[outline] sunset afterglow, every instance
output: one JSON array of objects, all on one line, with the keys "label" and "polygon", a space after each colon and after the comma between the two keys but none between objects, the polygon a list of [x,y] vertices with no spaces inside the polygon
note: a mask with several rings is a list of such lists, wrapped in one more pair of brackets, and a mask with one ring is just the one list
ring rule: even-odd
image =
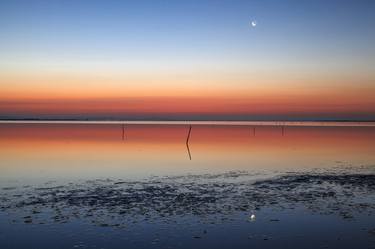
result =
[{"label": "sunset afterglow", "polygon": [[[56,2],[34,1],[30,2],[2,1],[0,5],[0,119],[42,118],[75,119],[105,119],[232,120],[370,120],[375,118],[375,64],[374,2],[361,3],[334,1],[295,2],[288,4],[276,1],[271,4],[260,1],[225,1],[214,7],[207,1],[177,1],[164,5],[154,1],[134,2],[116,2],[109,5],[103,1]],[[255,27],[248,24],[252,21],[256,21]]]}]

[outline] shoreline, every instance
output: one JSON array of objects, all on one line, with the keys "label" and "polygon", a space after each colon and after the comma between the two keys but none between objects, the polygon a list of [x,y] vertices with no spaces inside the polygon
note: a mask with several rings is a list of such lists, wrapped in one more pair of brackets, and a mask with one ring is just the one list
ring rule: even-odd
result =
[{"label": "shoreline", "polygon": [[121,124],[123,125],[127,124],[132,125],[206,125],[229,126],[317,126],[336,127],[340,126],[347,127],[375,127],[375,121],[187,121],[153,121],[131,120],[64,120],[0,120],[0,124]]}]

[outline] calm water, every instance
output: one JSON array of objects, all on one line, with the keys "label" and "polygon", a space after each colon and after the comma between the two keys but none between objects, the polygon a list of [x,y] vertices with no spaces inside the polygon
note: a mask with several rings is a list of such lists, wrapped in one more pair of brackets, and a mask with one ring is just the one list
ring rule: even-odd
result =
[{"label": "calm water", "polygon": [[[371,123],[270,123],[266,122],[218,123],[194,122],[189,137],[189,124],[184,122],[172,123],[124,123],[117,122],[87,123],[83,122],[37,123],[4,123],[0,124],[0,248],[206,248],[211,245],[220,248],[271,248],[278,246],[284,248],[374,248],[375,242],[375,126]],[[255,213],[255,220],[249,217]]]}]

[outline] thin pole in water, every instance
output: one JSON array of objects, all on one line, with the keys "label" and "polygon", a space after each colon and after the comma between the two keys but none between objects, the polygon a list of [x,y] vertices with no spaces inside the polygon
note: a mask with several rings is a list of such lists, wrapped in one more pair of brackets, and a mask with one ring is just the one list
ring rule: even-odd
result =
[{"label": "thin pole in water", "polygon": [[191,155],[189,147],[189,141],[192,128],[191,124],[189,127],[189,129],[186,141],[186,145],[188,152],[189,158],[191,161]]},{"label": "thin pole in water", "polygon": [[188,136],[187,134],[186,144],[190,143],[189,142],[191,132],[192,128],[191,124],[189,127]]},{"label": "thin pole in water", "polygon": [[122,140],[126,139],[125,138],[125,126],[123,123],[122,128]]}]

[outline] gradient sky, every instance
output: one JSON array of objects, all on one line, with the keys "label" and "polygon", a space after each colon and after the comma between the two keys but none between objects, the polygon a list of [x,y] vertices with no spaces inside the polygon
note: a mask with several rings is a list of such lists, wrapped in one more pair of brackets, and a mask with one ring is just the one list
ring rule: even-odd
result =
[{"label": "gradient sky", "polygon": [[[0,5],[0,118],[42,118],[189,119],[289,120],[294,119],[375,119],[375,1],[306,1],[202,1],[33,1],[1,0]],[[257,20],[256,28],[249,25],[251,20]]]}]

